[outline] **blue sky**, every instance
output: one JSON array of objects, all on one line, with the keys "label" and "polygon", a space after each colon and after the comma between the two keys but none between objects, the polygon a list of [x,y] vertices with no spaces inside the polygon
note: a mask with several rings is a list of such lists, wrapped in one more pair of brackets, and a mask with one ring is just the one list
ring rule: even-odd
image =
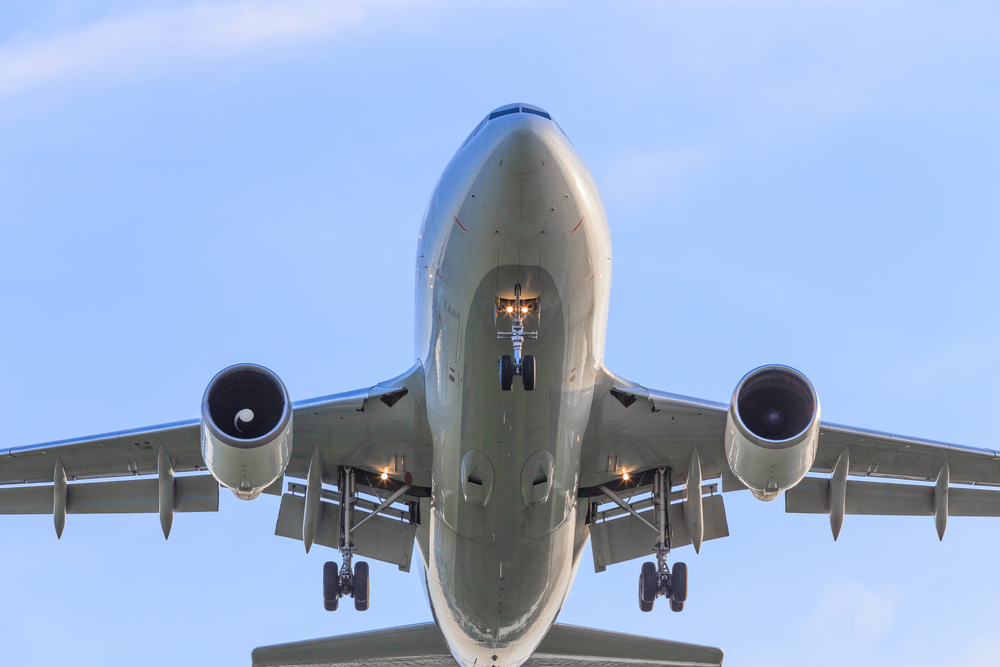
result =
[{"label": "blue sky", "polygon": [[[487,111],[510,100],[536,103],[552,112],[588,161],[605,199],[616,254],[606,364],[621,375],[660,389],[725,401],[744,372],[762,363],[785,362],[810,376],[832,421],[975,445],[995,446],[1000,297],[996,273],[1000,200],[1000,10],[989,2],[729,1],[642,3],[258,2],[6,2],[0,10],[0,447],[195,417],[205,384],[218,369],[241,360],[265,364],[280,374],[296,399],[356,388],[394,376],[412,363],[413,263],[419,218],[439,174],[458,145]],[[639,612],[634,598],[639,561],[593,574],[589,552],[559,621],[723,647],[728,665],[986,665],[995,660],[1000,587],[991,573],[1000,544],[1000,521],[952,518],[944,542],[938,543],[931,518],[849,517],[836,544],[824,516],[785,516],[782,500],[767,504],[735,493],[725,497],[731,537],[674,553],[690,566],[691,598],[683,614]],[[224,493],[218,515],[179,515],[167,543],[154,516],[70,517],[61,542],[47,517],[0,517],[0,664],[64,665],[247,665],[254,646],[430,620],[417,577],[374,563],[372,611],[325,613],[320,602],[321,563],[334,553],[273,536],[276,498],[243,503]]]}]

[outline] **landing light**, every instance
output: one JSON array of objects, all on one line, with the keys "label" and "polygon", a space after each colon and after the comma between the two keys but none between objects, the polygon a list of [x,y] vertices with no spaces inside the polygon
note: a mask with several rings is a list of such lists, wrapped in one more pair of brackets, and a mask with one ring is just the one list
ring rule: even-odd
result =
[{"label": "landing light", "polygon": [[387,472],[382,472],[380,476],[383,481],[387,480],[388,478],[388,476]]},{"label": "landing light", "polygon": [[509,306],[505,308],[507,313],[512,313],[513,311],[514,310],[512,306]]},{"label": "landing light", "polygon": [[622,476],[622,480],[625,482],[629,481],[630,477],[628,473],[626,471]]},{"label": "landing light", "polygon": [[526,313],[528,312],[528,308],[526,307],[522,307],[521,311],[522,313]]}]

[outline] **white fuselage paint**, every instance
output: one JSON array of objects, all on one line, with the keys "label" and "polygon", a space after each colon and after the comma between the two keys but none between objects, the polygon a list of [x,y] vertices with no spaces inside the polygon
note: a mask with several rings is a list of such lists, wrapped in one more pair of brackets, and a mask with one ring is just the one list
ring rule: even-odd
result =
[{"label": "white fuselage paint", "polygon": [[[416,269],[416,352],[424,366],[427,414],[433,437],[432,493],[420,540],[430,605],[452,653],[461,665],[519,665],[528,659],[552,625],[570,589],[588,533],[577,507],[582,438],[589,418],[597,370],[604,353],[612,261],[609,231],[603,206],[592,176],[574,147],[553,121],[530,113],[514,113],[491,120],[455,154],[434,190],[421,228]],[[510,316],[495,313],[496,298],[512,298],[519,282],[524,298],[538,298],[539,312],[529,314],[525,330],[538,330],[538,339],[525,342],[524,353],[536,356],[537,381],[535,391],[525,392],[518,377],[511,392],[500,391],[498,356],[513,353],[510,341],[497,339],[497,330],[510,330]],[[468,499],[463,492],[463,475],[484,482]],[[462,470],[463,455],[468,457],[480,470]]]}]

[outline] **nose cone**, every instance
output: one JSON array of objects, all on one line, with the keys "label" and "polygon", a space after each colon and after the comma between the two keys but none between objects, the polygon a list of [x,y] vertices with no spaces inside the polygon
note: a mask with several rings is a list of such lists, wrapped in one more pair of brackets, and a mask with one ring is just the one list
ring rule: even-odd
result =
[{"label": "nose cone", "polygon": [[497,148],[496,153],[499,157],[499,164],[500,168],[511,173],[520,174],[529,174],[538,171],[544,167],[546,162],[552,163],[552,155],[541,138],[538,125],[539,121],[527,115],[520,115],[511,121],[507,135]]}]

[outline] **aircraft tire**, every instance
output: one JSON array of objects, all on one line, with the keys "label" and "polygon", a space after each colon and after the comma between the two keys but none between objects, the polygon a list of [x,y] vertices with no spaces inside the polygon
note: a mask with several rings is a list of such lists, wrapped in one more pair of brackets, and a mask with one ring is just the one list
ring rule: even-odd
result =
[{"label": "aircraft tire", "polygon": [[512,357],[509,355],[502,355],[500,361],[500,386],[503,391],[510,391],[513,385],[514,371],[514,363]]},{"label": "aircraft tire", "polygon": [[671,611],[676,612],[681,612],[684,607],[684,602],[678,602],[672,599],[670,601],[670,607]]},{"label": "aircraft tire", "polygon": [[639,605],[640,611],[645,612],[651,612],[653,608],[653,603],[647,603],[640,600]]},{"label": "aircraft tire", "polygon": [[337,564],[333,562],[325,562],[323,569],[323,590],[324,608],[328,611],[335,611],[338,607],[340,592],[339,572]]},{"label": "aircraft tire", "polygon": [[369,607],[370,588],[369,575],[369,566],[367,562],[360,561],[355,564],[354,571],[354,603],[356,611],[366,611]]},{"label": "aircraft tire", "polygon": [[536,368],[535,363],[535,359],[533,355],[526,355],[522,361],[522,371],[523,387],[525,391],[532,391],[535,387],[535,374]]},{"label": "aircraft tire", "polygon": [[651,608],[658,594],[658,580],[655,563],[647,562],[642,565],[639,581],[639,594],[640,608],[643,603],[649,604]]},{"label": "aircraft tire", "polygon": [[687,584],[688,580],[686,563],[679,562],[674,564],[673,570],[671,576],[671,600],[683,604],[687,598]]}]

